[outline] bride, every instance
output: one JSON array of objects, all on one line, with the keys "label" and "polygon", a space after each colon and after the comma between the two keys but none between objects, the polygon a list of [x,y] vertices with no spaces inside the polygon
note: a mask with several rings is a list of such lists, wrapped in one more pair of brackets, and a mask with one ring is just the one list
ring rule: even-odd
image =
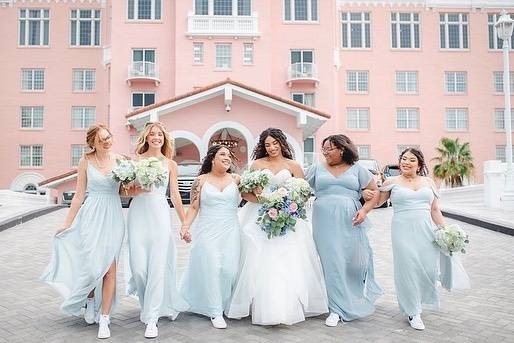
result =
[{"label": "bride", "polygon": [[[326,291],[321,267],[310,228],[310,224],[300,219],[298,220],[294,231],[289,231],[286,235],[268,239],[266,234],[256,223],[259,205],[255,194],[244,194],[245,199],[249,202],[241,209],[240,220],[242,231],[242,242],[240,275],[232,299],[228,314],[229,318],[241,318],[252,314],[252,323],[261,325],[292,324],[304,321],[306,317],[319,315],[328,312]],[[266,169],[274,174],[269,183],[277,186],[292,177],[304,178],[304,174],[299,164],[292,160],[292,153],[284,134],[280,129],[270,128],[262,132],[253,154],[254,162],[251,167],[252,171]],[[257,195],[262,190],[256,190]]]}]

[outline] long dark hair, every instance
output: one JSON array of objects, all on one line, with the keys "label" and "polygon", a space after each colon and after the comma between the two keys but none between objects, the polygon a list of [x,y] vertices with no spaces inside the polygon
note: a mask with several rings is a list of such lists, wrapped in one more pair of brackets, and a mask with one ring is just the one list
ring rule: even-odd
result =
[{"label": "long dark hair", "polygon": [[323,139],[322,146],[328,141],[334,146],[339,149],[343,151],[341,155],[341,160],[349,165],[352,165],[359,160],[358,152],[356,147],[348,136],[341,134],[337,134],[335,135],[331,135]]},{"label": "long dark hair", "polygon": [[293,154],[286,137],[282,130],[275,128],[268,128],[261,133],[259,137],[259,141],[255,147],[252,155],[252,159],[256,160],[268,156],[268,153],[266,152],[265,141],[267,137],[271,137],[275,139],[279,142],[281,149],[282,156],[289,159],[293,160]]},{"label": "long dark hair", "polygon": [[418,161],[418,170],[416,171],[417,175],[423,176],[427,176],[429,172],[428,167],[427,167],[423,153],[419,149],[415,148],[408,147],[402,151],[399,157],[398,164],[398,168],[400,164],[403,156],[408,152],[409,152],[416,156],[416,157]]},{"label": "long dark hair", "polygon": [[[229,152],[230,156],[234,161],[234,155],[232,151],[230,149],[223,145],[213,145],[208,149],[207,153],[202,162],[202,166],[198,174],[199,175],[206,174],[212,171],[212,163],[217,153],[221,148],[226,148]],[[232,173],[231,168],[227,169],[227,173]]]}]

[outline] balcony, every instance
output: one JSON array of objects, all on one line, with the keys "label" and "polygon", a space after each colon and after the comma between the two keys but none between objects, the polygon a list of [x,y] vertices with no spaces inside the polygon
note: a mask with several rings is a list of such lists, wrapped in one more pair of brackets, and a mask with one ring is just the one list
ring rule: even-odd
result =
[{"label": "balcony", "polygon": [[319,82],[317,68],[316,64],[308,62],[301,62],[299,63],[294,63],[289,66],[288,70],[288,74],[287,83],[289,87],[292,87],[293,83],[299,83],[306,84],[313,83],[316,88]]},{"label": "balcony", "polygon": [[140,61],[132,62],[128,67],[128,77],[126,81],[130,86],[132,82],[154,82],[156,86],[159,85],[160,81],[159,77],[158,66],[153,62]]},{"label": "balcony", "polygon": [[196,15],[191,12],[188,15],[188,27],[186,35],[191,38],[195,36],[220,37],[225,37],[229,36],[236,37],[256,37],[260,36],[258,28],[258,17],[256,13],[254,13],[250,16],[246,16],[206,15]]}]

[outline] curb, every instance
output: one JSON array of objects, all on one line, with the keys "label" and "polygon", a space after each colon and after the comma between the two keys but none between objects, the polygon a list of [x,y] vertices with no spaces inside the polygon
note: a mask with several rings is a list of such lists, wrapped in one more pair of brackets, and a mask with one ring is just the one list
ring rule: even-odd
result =
[{"label": "curb", "polygon": [[474,218],[461,214],[457,214],[450,211],[441,210],[443,216],[477,226],[490,230],[502,233],[507,235],[514,236],[514,228],[507,226],[486,221],[480,219]]},{"label": "curb", "polygon": [[44,215],[55,211],[65,207],[61,205],[52,205],[49,206],[18,215],[12,218],[6,220],[0,223],[0,232],[31,220]]}]

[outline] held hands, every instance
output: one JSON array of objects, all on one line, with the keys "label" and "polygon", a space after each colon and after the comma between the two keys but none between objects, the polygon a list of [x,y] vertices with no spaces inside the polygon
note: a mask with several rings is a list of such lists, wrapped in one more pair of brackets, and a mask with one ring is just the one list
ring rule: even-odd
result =
[{"label": "held hands", "polygon": [[362,224],[362,223],[365,219],[367,214],[367,211],[363,208],[362,208],[358,211],[357,211],[355,215],[352,219],[352,225],[355,226]]},{"label": "held hands", "polygon": [[190,243],[192,239],[191,236],[191,234],[189,230],[189,225],[182,225],[180,232],[180,238],[184,240],[186,243]]},{"label": "held hands", "polygon": [[263,191],[264,190],[260,187],[258,187],[253,190],[254,194],[258,197],[261,196],[261,195]]},{"label": "held hands", "polygon": [[368,201],[372,199],[378,191],[371,190],[367,189],[364,189],[362,193],[363,199],[366,201]]}]

